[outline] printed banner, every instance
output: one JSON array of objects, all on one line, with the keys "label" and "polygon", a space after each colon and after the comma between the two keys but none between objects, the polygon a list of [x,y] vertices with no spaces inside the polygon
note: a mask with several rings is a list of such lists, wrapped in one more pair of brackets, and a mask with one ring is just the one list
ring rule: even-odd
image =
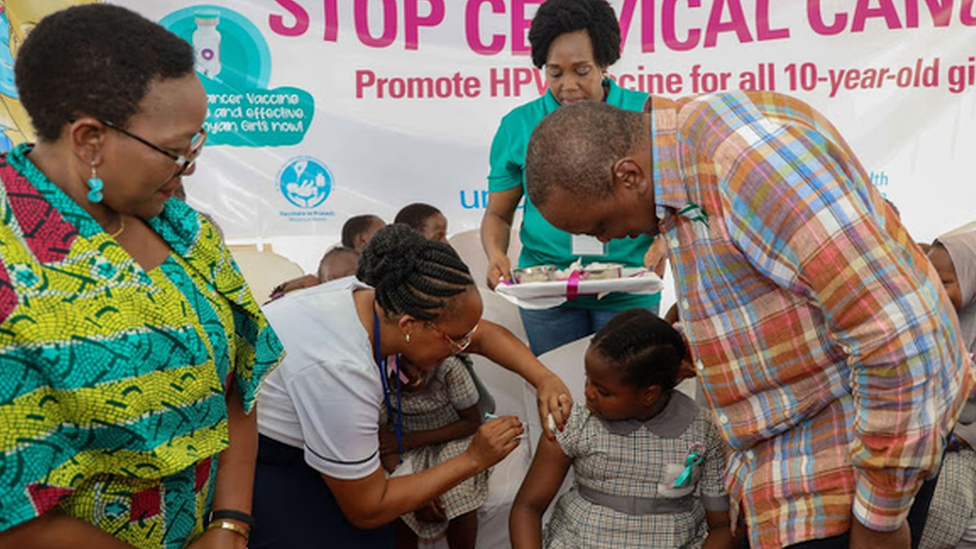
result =
[{"label": "printed banner", "polygon": [[[402,205],[424,201],[443,209],[454,232],[479,226],[486,203],[489,146],[503,114],[545,92],[545,75],[531,65],[527,32],[540,0],[218,0],[203,3],[173,0],[113,0],[157,21],[193,44],[210,107],[206,124],[211,136],[196,173],[185,181],[190,203],[213,215],[231,240],[315,234],[336,242],[343,222],[352,215],[374,212],[389,222]],[[609,71],[621,86],[667,96],[764,89],[792,94],[814,105],[831,119],[851,143],[877,187],[901,210],[905,224],[920,241],[976,218],[976,186],[969,181],[976,136],[976,5],[970,0],[612,0],[623,31],[623,57]],[[0,116],[7,145],[31,138],[26,116],[19,107],[10,69],[19,42],[44,12],[79,2],[2,0],[0,59]]]}]

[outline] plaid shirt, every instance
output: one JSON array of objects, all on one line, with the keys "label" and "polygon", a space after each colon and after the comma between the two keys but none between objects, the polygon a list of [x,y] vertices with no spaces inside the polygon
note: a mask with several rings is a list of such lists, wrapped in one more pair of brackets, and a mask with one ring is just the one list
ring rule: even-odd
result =
[{"label": "plaid shirt", "polygon": [[843,138],[824,117],[800,101],[773,93],[732,93],[653,102],[652,135],[655,201],[662,234],[668,239],[681,314],[705,392],[720,427],[734,449],[727,478],[734,515],[745,512],[753,548],[776,548],[848,531],[852,513],[864,524],[879,530],[893,530],[905,519],[915,491],[936,469],[948,433],[975,381],[958,330],[958,323],[934,270],[876,189]]}]

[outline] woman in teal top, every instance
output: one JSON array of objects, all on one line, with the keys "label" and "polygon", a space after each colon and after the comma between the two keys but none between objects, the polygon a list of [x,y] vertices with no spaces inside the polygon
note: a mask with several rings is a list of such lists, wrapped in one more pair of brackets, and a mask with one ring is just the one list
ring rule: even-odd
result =
[{"label": "woman in teal top", "polygon": [[[607,76],[607,68],[620,57],[620,28],[613,9],[605,0],[548,0],[538,9],[529,33],[534,66],[544,69],[549,90],[544,96],[514,109],[503,118],[491,147],[488,206],[481,226],[482,241],[489,260],[488,283],[493,289],[500,279],[510,279],[511,265],[506,253],[514,214],[520,201],[525,197],[524,214],[520,235],[523,244],[518,266],[551,265],[564,268],[583,255],[585,262],[608,262],[641,267],[652,242],[650,237],[615,240],[602,244],[602,253],[583,253],[573,245],[575,237],[552,226],[544,219],[525,194],[524,165],[528,142],[534,128],[543,118],[561,105],[584,100],[604,101],[622,109],[642,111],[649,96],[645,93],[623,89]],[[657,312],[661,295],[634,295],[613,293],[604,298],[582,297],[557,308],[544,310],[520,310],[532,349],[537,355],[595,332],[620,310],[641,307]]]}]

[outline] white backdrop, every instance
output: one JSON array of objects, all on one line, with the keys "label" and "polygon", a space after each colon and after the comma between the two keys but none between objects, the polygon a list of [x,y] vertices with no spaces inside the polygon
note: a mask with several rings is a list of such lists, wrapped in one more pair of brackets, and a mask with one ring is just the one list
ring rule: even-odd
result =
[{"label": "white backdrop", "polygon": [[[448,215],[452,232],[477,227],[483,214],[489,145],[501,117],[512,108],[541,95],[542,75],[531,66],[525,33],[540,0],[215,0],[208,5],[221,11],[223,69],[210,85],[225,79],[231,93],[211,98],[213,131],[222,129],[216,107],[234,107],[232,95],[248,91],[233,88],[231,70],[266,74],[266,89],[289,87],[302,93],[274,96],[286,107],[304,107],[302,131],[293,144],[270,146],[209,145],[196,173],[186,184],[191,203],[213,214],[231,240],[304,238],[324,242],[298,261],[309,266],[325,246],[337,240],[342,223],[351,215],[374,212],[389,221],[400,207],[415,200],[433,203]],[[611,0],[625,31],[623,58],[610,69],[622,85],[670,96],[748,87],[771,89],[796,95],[824,112],[849,140],[879,189],[897,205],[914,237],[927,242],[943,231],[976,218],[976,188],[971,181],[976,141],[976,6],[968,0]],[[268,46],[261,66],[235,67],[233,13],[253,25]],[[200,11],[201,3],[181,0],[118,0],[153,19],[170,23]],[[300,167],[311,176],[314,162],[326,169],[314,183],[287,171],[296,158],[312,159]],[[326,198],[315,207],[303,208],[286,199],[289,193],[314,202]],[[300,101],[306,91],[314,105]]]}]

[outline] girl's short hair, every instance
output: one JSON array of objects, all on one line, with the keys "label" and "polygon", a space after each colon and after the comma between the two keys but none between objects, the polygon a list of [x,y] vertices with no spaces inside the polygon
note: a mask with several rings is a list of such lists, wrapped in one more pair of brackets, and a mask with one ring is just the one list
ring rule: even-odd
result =
[{"label": "girl's short hair", "polygon": [[424,227],[428,219],[435,215],[443,213],[438,209],[431,205],[423,203],[414,203],[402,208],[396,215],[394,222],[408,225],[418,231],[423,231]]},{"label": "girl's short hair", "polygon": [[606,325],[597,332],[591,343],[591,347],[622,369],[621,381],[628,385],[641,389],[659,384],[665,391],[676,387],[678,381],[677,377],[681,362],[688,353],[681,334],[664,320],[645,309],[631,309],[614,316]]},{"label": "girl's short hair", "polygon": [[360,235],[367,232],[374,224],[384,224],[383,220],[377,216],[372,214],[364,214],[351,217],[345,222],[341,230],[341,245],[348,248],[355,248],[356,238]]}]

